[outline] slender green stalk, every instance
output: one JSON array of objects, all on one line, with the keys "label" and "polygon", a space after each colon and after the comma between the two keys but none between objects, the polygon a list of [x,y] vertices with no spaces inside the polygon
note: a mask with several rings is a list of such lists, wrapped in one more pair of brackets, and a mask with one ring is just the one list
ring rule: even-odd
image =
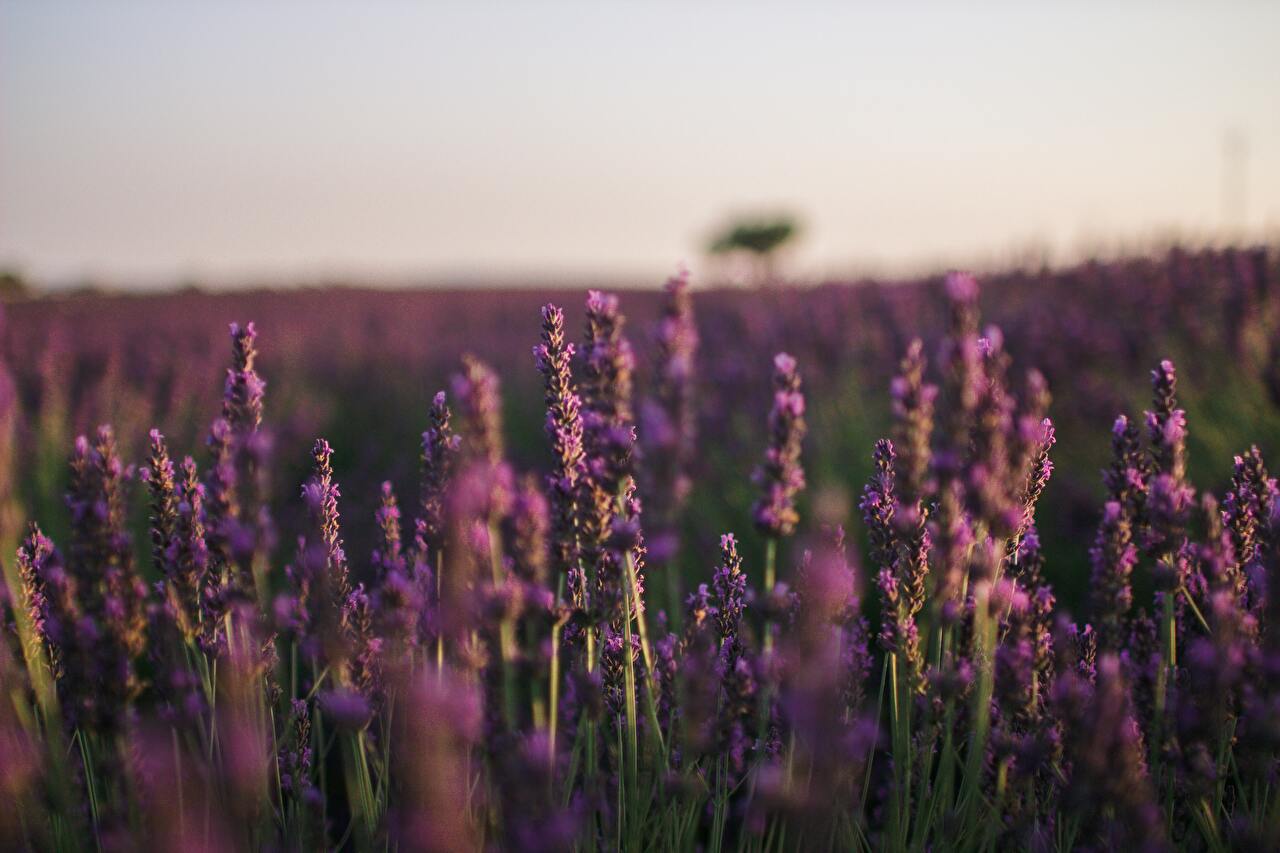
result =
[{"label": "slender green stalk", "polygon": [[[511,618],[504,612],[499,624],[499,643],[504,720],[509,730],[514,730],[517,722],[514,658],[515,652],[514,626]],[[502,562],[502,539],[496,520],[490,520],[488,527],[489,546],[492,580],[495,590],[505,589],[506,584],[506,575]]]},{"label": "slender green stalk", "polygon": [[344,772],[348,796],[352,811],[352,822],[361,847],[367,847],[376,828],[378,815],[366,756],[363,732],[345,734],[342,739]]},{"label": "slender green stalk", "polygon": [[971,714],[971,734],[961,795],[963,823],[966,832],[972,825],[974,812],[979,805],[987,739],[990,726],[990,703],[993,686],[993,659],[996,625],[988,612],[989,588],[986,584],[978,584],[975,591],[973,639],[974,647],[973,656],[977,671]]},{"label": "slender green stalk", "polygon": [[[636,685],[634,658],[632,647],[631,614],[633,607],[630,582],[624,588],[623,643],[625,722],[625,739],[623,751],[625,785],[634,798],[638,782],[638,747]],[[627,563],[630,571],[631,562],[628,556]]]},{"label": "slender green stalk", "polygon": [[895,849],[905,849],[911,814],[910,791],[911,784],[910,775],[911,758],[910,751],[909,697],[905,702],[903,694],[904,682],[899,678],[898,667],[899,658],[895,652],[885,658],[889,678],[894,786],[890,846]]},{"label": "slender green stalk", "polygon": [[[764,584],[763,595],[766,600],[771,599],[776,583],[777,538],[770,536],[765,539],[764,572]],[[762,743],[766,734],[773,697],[771,684],[766,683],[765,689],[761,691],[760,706],[760,718],[758,738]],[[763,635],[763,652],[766,660],[772,652],[774,645],[774,621],[770,618],[765,621]]]},{"label": "slender green stalk", "polygon": [[548,760],[550,769],[554,772],[556,762],[560,693],[560,643],[564,620],[559,620],[552,626],[550,667],[549,676],[548,741]]},{"label": "slender green stalk", "polygon": [[777,537],[769,536],[765,541],[764,585],[765,595],[772,595],[776,583],[776,568],[778,541]]}]

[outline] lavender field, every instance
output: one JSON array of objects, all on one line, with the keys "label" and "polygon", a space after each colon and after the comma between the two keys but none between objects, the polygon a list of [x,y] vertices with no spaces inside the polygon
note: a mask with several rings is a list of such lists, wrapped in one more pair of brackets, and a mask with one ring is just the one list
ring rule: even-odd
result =
[{"label": "lavender field", "polygon": [[6,849],[73,850],[1280,850],[1280,508],[1267,464],[1280,447],[1280,257],[1273,249],[1188,250],[1058,270],[742,290],[703,289],[679,272],[660,291],[356,291],[53,297],[6,305],[0,340],[0,560],[5,572],[0,715],[0,842]]}]

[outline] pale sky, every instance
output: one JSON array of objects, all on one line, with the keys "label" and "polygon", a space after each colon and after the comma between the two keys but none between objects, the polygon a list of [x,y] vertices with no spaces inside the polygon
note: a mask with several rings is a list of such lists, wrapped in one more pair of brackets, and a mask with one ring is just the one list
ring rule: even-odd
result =
[{"label": "pale sky", "polygon": [[[1280,233],[1280,3],[863,4],[684,2],[498,3],[0,2],[0,264],[55,284],[87,276],[141,286],[192,278],[224,282],[321,276],[538,279],[608,275],[658,279],[682,259],[698,267],[708,232],[733,212],[794,210],[807,226],[791,265],[799,275],[832,275],[873,265],[902,268],[994,256],[1035,242],[1060,255],[1169,232],[1216,236],[1237,215],[1250,234]],[[1224,202],[1224,140],[1231,131],[1247,140],[1245,204]]]}]

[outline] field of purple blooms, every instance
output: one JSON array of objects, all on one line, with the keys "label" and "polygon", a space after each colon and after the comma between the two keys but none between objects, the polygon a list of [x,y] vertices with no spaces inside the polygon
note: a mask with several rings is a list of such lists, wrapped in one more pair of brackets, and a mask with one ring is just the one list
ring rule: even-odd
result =
[{"label": "field of purple blooms", "polygon": [[[980,292],[973,277],[752,292],[693,291],[680,273],[660,292],[567,294],[358,292],[76,298],[15,304],[6,311],[0,384],[0,558],[6,578],[0,651],[0,843],[7,849],[357,850],[1276,849],[1280,841],[1280,506],[1261,451],[1280,442],[1280,265],[1260,249],[1193,252],[991,277]],[[227,315],[256,320],[231,327],[230,368],[225,364]]]}]

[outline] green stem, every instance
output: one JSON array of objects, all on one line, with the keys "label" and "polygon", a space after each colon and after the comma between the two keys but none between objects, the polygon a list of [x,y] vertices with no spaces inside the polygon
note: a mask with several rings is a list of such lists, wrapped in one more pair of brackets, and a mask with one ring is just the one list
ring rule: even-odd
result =
[{"label": "green stem", "polygon": [[[766,599],[770,597],[775,583],[777,542],[775,537],[769,537],[765,539],[764,572],[765,583],[762,593]],[[763,745],[767,734],[772,704],[772,685],[767,682],[759,693],[757,739]],[[766,658],[773,650],[773,623],[771,618],[764,623],[763,651]],[[752,797],[754,797],[754,776],[753,774]]]},{"label": "green stem", "polygon": [[558,621],[552,626],[551,645],[551,654],[549,680],[549,740],[548,759],[550,769],[554,772],[557,751],[558,711],[560,692],[560,643],[563,621]]},{"label": "green stem", "polygon": [[971,826],[969,819],[981,798],[981,781],[990,721],[990,700],[993,688],[992,658],[996,625],[988,612],[989,588],[984,584],[977,586],[975,593],[974,617],[974,659],[977,666],[977,677],[972,710],[972,735],[966,760],[962,813],[967,819],[961,824],[966,832]]},{"label": "green stem", "polygon": [[[624,588],[623,642],[625,713],[625,732],[624,753],[625,783],[629,796],[635,798],[638,776],[638,750],[636,684],[631,624],[632,602],[631,585],[629,582]],[[629,554],[626,563],[630,572],[632,564]]]},{"label": "green stem", "polygon": [[[516,704],[516,690],[514,668],[514,626],[510,617],[504,614],[499,625],[499,640],[504,720],[509,730],[514,731],[517,719]],[[506,587],[506,576],[502,561],[502,541],[496,520],[491,519],[488,526],[488,532],[492,581],[495,589],[500,590]]]},{"label": "green stem", "polygon": [[777,537],[770,536],[766,538],[765,547],[764,588],[767,595],[772,595],[776,583],[776,565],[778,541]]}]

